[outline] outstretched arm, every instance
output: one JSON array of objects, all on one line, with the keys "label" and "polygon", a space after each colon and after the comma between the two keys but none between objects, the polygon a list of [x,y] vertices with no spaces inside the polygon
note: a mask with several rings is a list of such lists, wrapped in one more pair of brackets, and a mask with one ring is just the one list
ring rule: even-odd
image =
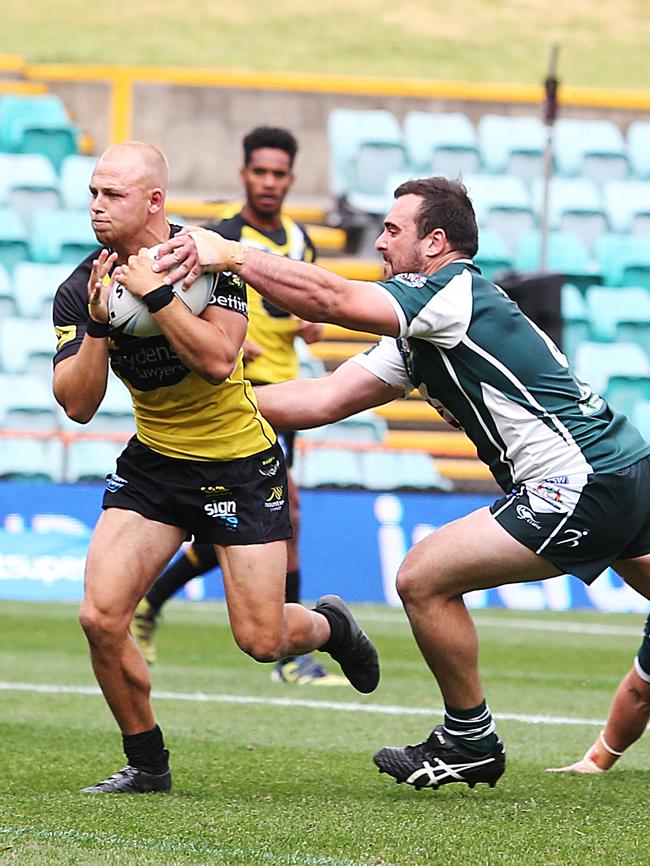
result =
[{"label": "outstretched arm", "polygon": [[168,271],[163,281],[171,283],[187,274],[186,265],[179,270],[179,261],[194,261],[196,252],[202,271],[234,271],[261,294],[278,306],[308,321],[336,323],[357,330],[392,336],[399,336],[399,325],[396,312],[388,296],[375,283],[347,280],[316,265],[291,260],[283,256],[276,256],[224,239],[216,233],[202,229],[192,229],[188,233],[176,235],[161,247],[158,260],[153,267],[159,272]]},{"label": "outstretched arm", "polygon": [[403,390],[390,386],[350,359],[340,366],[330,375],[315,379],[299,379],[272,385],[260,386],[255,389],[257,401],[262,414],[275,428],[293,430],[306,429],[334,422],[366,409],[387,403],[404,395]]}]

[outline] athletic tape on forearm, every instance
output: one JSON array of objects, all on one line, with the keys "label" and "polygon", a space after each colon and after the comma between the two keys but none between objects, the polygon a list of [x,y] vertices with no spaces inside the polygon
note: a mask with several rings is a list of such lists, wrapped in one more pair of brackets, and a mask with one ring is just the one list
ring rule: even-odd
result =
[{"label": "athletic tape on forearm", "polygon": [[195,244],[201,270],[205,272],[214,272],[231,271],[238,274],[244,263],[246,255],[246,247],[238,242],[224,239],[216,233],[203,229],[196,229],[189,232]]}]

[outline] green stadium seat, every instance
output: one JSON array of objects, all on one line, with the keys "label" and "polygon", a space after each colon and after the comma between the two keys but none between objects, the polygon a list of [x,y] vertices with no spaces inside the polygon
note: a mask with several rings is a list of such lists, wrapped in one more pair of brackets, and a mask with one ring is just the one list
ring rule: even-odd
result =
[{"label": "green stadium seat", "polygon": [[612,179],[621,179],[628,176],[629,172],[626,142],[618,126],[611,120],[592,120],[576,118],[559,118],[554,125],[553,155],[557,172],[565,176],[581,176],[590,178],[600,184]]},{"label": "green stadium seat", "polygon": [[57,171],[65,155],[78,152],[79,131],[70,120],[62,100],[57,95],[22,96],[7,94],[0,98],[0,150],[16,153],[38,153],[47,156]]},{"label": "green stadium seat", "polygon": [[29,259],[29,246],[28,237],[20,217],[14,210],[7,208],[0,208],[0,264],[4,266],[11,275],[16,264]]},{"label": "green stadium seat", "polygon": [[650,234],[650,179],[644,180],[629,179],[608,181],[603,187],[604,205],[611,231],[617,233],[636,233],[646,235]]},{"label": "green stadium seat", "polygon": [[72,441],[68,446],[65,464],[65,481],[69,483],[103,480],[110,473],[114,471],[116,460],[124,448],[124,443],[98,439],[79,440]]},{"label": "green stadium seat", "polygon": [[[548,223],[551,229],[571,232],[581,237],[589,249],[593,250],[595,239],[608,230],[608,223],[602,195],[597,185],[590,178],[557,176],[550,179],[548,190]],[[535,210],[540,218],[543,210],[544,182],[539,178],[532,183],[531,189]]]},{"label": "green stadium seat", "polygon": [[582,342],[590,339],[591,335],[590,322],[585,300],[579,289],[571,283],[565,283],[561,289],[562,339],[562,345],[563,353],[568,357],[570,362],[574,361],[577,348]]},{"label": "green stadium seat", "polygon": [[642,180],[650,180],[650,122],[638,120],[631,123],[628,128],[626,137],[631,171],[634,178]]},{"label": "green stadium seat", "polygon": [[0,372],[17,373],[29,373],[51,378],[52,360],[55,349],[55,333],[50,321],[42,319],[29,319],[17,317],[0,318]]},{"label": "green stadium seat", "polygon": [[641,398],[635,404],[631,419],[640,431],[646,440],[650,442],[650,399]]},{"label": "green stadium seat", "polygon": [[17,305],[9,273],[5,266],[0,263],[0,318],[17,315]]},{"label": "green stadium seat", "polygon": [[414,171],[424,176],[438,175],[455,178],[462,174],[480,172],[481,164],[477,134],[471,121],[465,114],[458,112],[429,112],[413,110],[406,113],[404,120],[404,135],[410,163]]},{"label": "green stadium seat", "polygon": [[[557,230],[547,232],[547,256],[546,269],[564,275],[567,281],[577,286],[581,291],[591,285],[602,283],[602,275],[597,261],[592,258],[587,247],[580,237],[573,233]],[[532,230],[523,234],[518,240],[515,257],[515,269],[521,271],[540,271],[542,238],[539,230]]]},{"label": "green stadium seat", "polygon": [[56,406],[49,382],[37,376],[24,374],[0,374],[0,426],[12,429],[47,431],[53,430],[56,426]]},{"label": "green stadium seat", "polygon": [[387,433],[387,422],[371,410],[367,410],[331,424],[309,430],[301,431],[300,438],[346,442],[378,443],[383,441]]},{"label": "green stadium seat", "polygon": [[40,210],[56,210],[60,207],[59,180],[51,163],[43,154],[0,154],[0,174],[4,178],[2,182],[4,187],[7,206],[13,209],[20,217],[26,229],[29,230],[35,213]]},{"label": "green stadium seat", "polygon": [[496,231],[485,227],[479,234],[479,248],[474,260],[476,264],[487,279],[492,280],[500,272],[511,270],[513,265],[513,258],[503,237]]},{"label": "green stadium seat", "polygon": [[63,446],[60,440],[54,439],[45,441],[33,438],[23,438],[3,437],[1,441],[0,454],[0,477],[7,478],[37,480],[57,482],[62,481],[63,459]]},{"label": "green stadium seat", "polygon": [[595,252],[601,268],[605,284],[612,286],[641,286],[650,289],[650,244],[646,235],[620,235],[608,233],[597,239],[595,247]]},{"label": "green stadium seat", "polygon": [[574,367],[576,375],[579,379],[590,384],[595,392],[605,395],[612,377],[625,377],[638,378],[650,381],[650,360],[641,347],[635,344],[627,343],[608,343],[605,349],[602,343],[591,341],[585,341],[577,347]]},{"label": "green stadium seat", "polygon": [[43,263],[60,263],[67,262],[76,264],[98,249],[98,244],[92,229],[88,212],[63,210],[54,212],[46,211],[37,213],[33,222],[30,243],[31,260]]},{"label": "green stadium seat", "polygon": [[373,490],[427,490],[436,489],[448,492],[454,487],[450,480],[440,475],[431,456],[427,453],[410,451],[372,450],[362,453],[362,460],[364,487]]},{"label": "green stadium seat", "polygon": [[70,275],[73,267],[69,264],[57,264],[53,265],[34,262],[20,262],[15,266],[13,278],[13,290],[17,314],[29,318],[46,318],[51,319],[53,298],[59,285]]},{"label": "green stadium seat", "polygon": [[478,124],[478,137],[481,160],[485,170],[498,175],[504,174],[517,176],[528,183],[543,173],[543,163],[547,137],[546,129],[540,117],[533,116],[514,116],[488,113],[480,118]]},{"label": "green stadium seat", "polygon": [[521,178],[513,176],[500,176],[485,174],[471,174],[464,177],[463,181],[473,204],[480,230],[487,228],[498,232],[507,244],[509,250],[513,251],[521,234],[532,229],[537,222],[529,190]]},{"label": "green stadium seat", "polygon": [[307,488],[330,487],[353,488],[360,488],[364,486],[363,472],[359,452],[336,448],[314,447],[307,450],[302,456],[295,475],[298,485]]},{"label": "green stadium seat", "polygon": [[[643,332],[650,332],[650,293],[642,287],[624,287],[614,288],[606,286],[592,286],[586,292],[586,301],[592,333],[596,339],[621,342],[637,342],[645,348],[647,342],[643,336]],[[635,339],[630,338],[635,334]]]},{"label": "green stadium seat", "polygon": [[[62,161],[60,172],[60,191],[63,208],[70,210],[87,210],[90,201],[89,186],[90,180],[97,160],[96,156],[89,156],[78,154],[70,154]],[[173,222],[177,222],[176,217]]]}]

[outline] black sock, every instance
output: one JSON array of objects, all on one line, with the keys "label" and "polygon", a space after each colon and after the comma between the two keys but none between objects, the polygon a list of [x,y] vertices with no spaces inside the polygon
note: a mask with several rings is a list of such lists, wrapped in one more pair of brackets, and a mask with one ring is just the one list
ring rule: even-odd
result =
[{"label": "black sock", "polygon": [[349,638],[350,631],[348,622],[342,614],[336,609],[325,604],[318,606],[315,610],[327,618],[332,633],[326,643],[319,647],[319,651],[326,652],[332,654],[340,650],[345,644]]},{"label": "black sock", "polygon": [[122,734],[123,748],[129,765],[136,767],[150,773],[159,775],[164,773],[169,769],[168,760],[169,753],[164,747],[163,735],[157,724],[152,730],[132,735]]},{"label": "black sock", "polygon": [[292,571],[287,572],[286,576],[285,595],[285,603],[300,603],[300,571],[297,569]]},{"label": "black sock", "polygon": [[160,575],[146,595],[147,599],[152,607],[157,611],[180,589],[193,578],[202,574],[218,565],[218,560],[212,544],[192,544],[189,548],[185,549],[179,558],[173,563]]}]

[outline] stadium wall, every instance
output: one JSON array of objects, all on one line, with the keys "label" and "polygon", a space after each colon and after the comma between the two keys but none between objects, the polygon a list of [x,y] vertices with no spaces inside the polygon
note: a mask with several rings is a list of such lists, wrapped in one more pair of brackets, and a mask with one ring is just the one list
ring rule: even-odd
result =
[{"label": "stadium wall", "polygon": [[[256,124],[283,125],[293,130],[301,143],[294,194],[300,197],[329,198],[327,118],[333,107],[364,109],[386,108],[401,121],[408,110],[464,111],[475,123],[484,112],[539,114],[543,100],[543,86],[485,84],[420,80],[402,80],[345,76],[327,76],[202,69],[129,67],[53,64],[27,64],[24,74],[31,81],[45,83],[65,100],[76,122],[93,141],[95,152],[101,152],[108,144],[132,138],[148,141],[160,147],[168,155],[172,172],[172,190],[175,194],[206,195],[229,198],[240,193],[237,171],[241,161],[241,138]],[[633,119],[646,119],[650,103],[650,92],[560,87],[561,113],[567,116],[606,117],[616,121],[624,131]]]},{"label": "stadium wall", "polygon": [[[301,550],[303,565],[303,598],[314,599],[327,592],[336,592],[350,601],[400,605],[394,589],[395,573],[408,548],[439,525],[489,503],[489,499],[479,495],[384,493],[365,491],[303,490]],[[57,601],[81,599],[84,561],[91,530],[99,516],[102,486],[97,484],[62,485],[0,481],[0,599]],[[548,610],[591,609],[620,612],[647,612],[647,602],[607,569],[589,589],[575,577],[563,576],[544,582],[509,586],[470,594],[465,598],[472,608],[497,607],[524,610]],[[223,600],[223,590],[219,573],[214,571],[187,584],[180,597],[192,600]]]}]

